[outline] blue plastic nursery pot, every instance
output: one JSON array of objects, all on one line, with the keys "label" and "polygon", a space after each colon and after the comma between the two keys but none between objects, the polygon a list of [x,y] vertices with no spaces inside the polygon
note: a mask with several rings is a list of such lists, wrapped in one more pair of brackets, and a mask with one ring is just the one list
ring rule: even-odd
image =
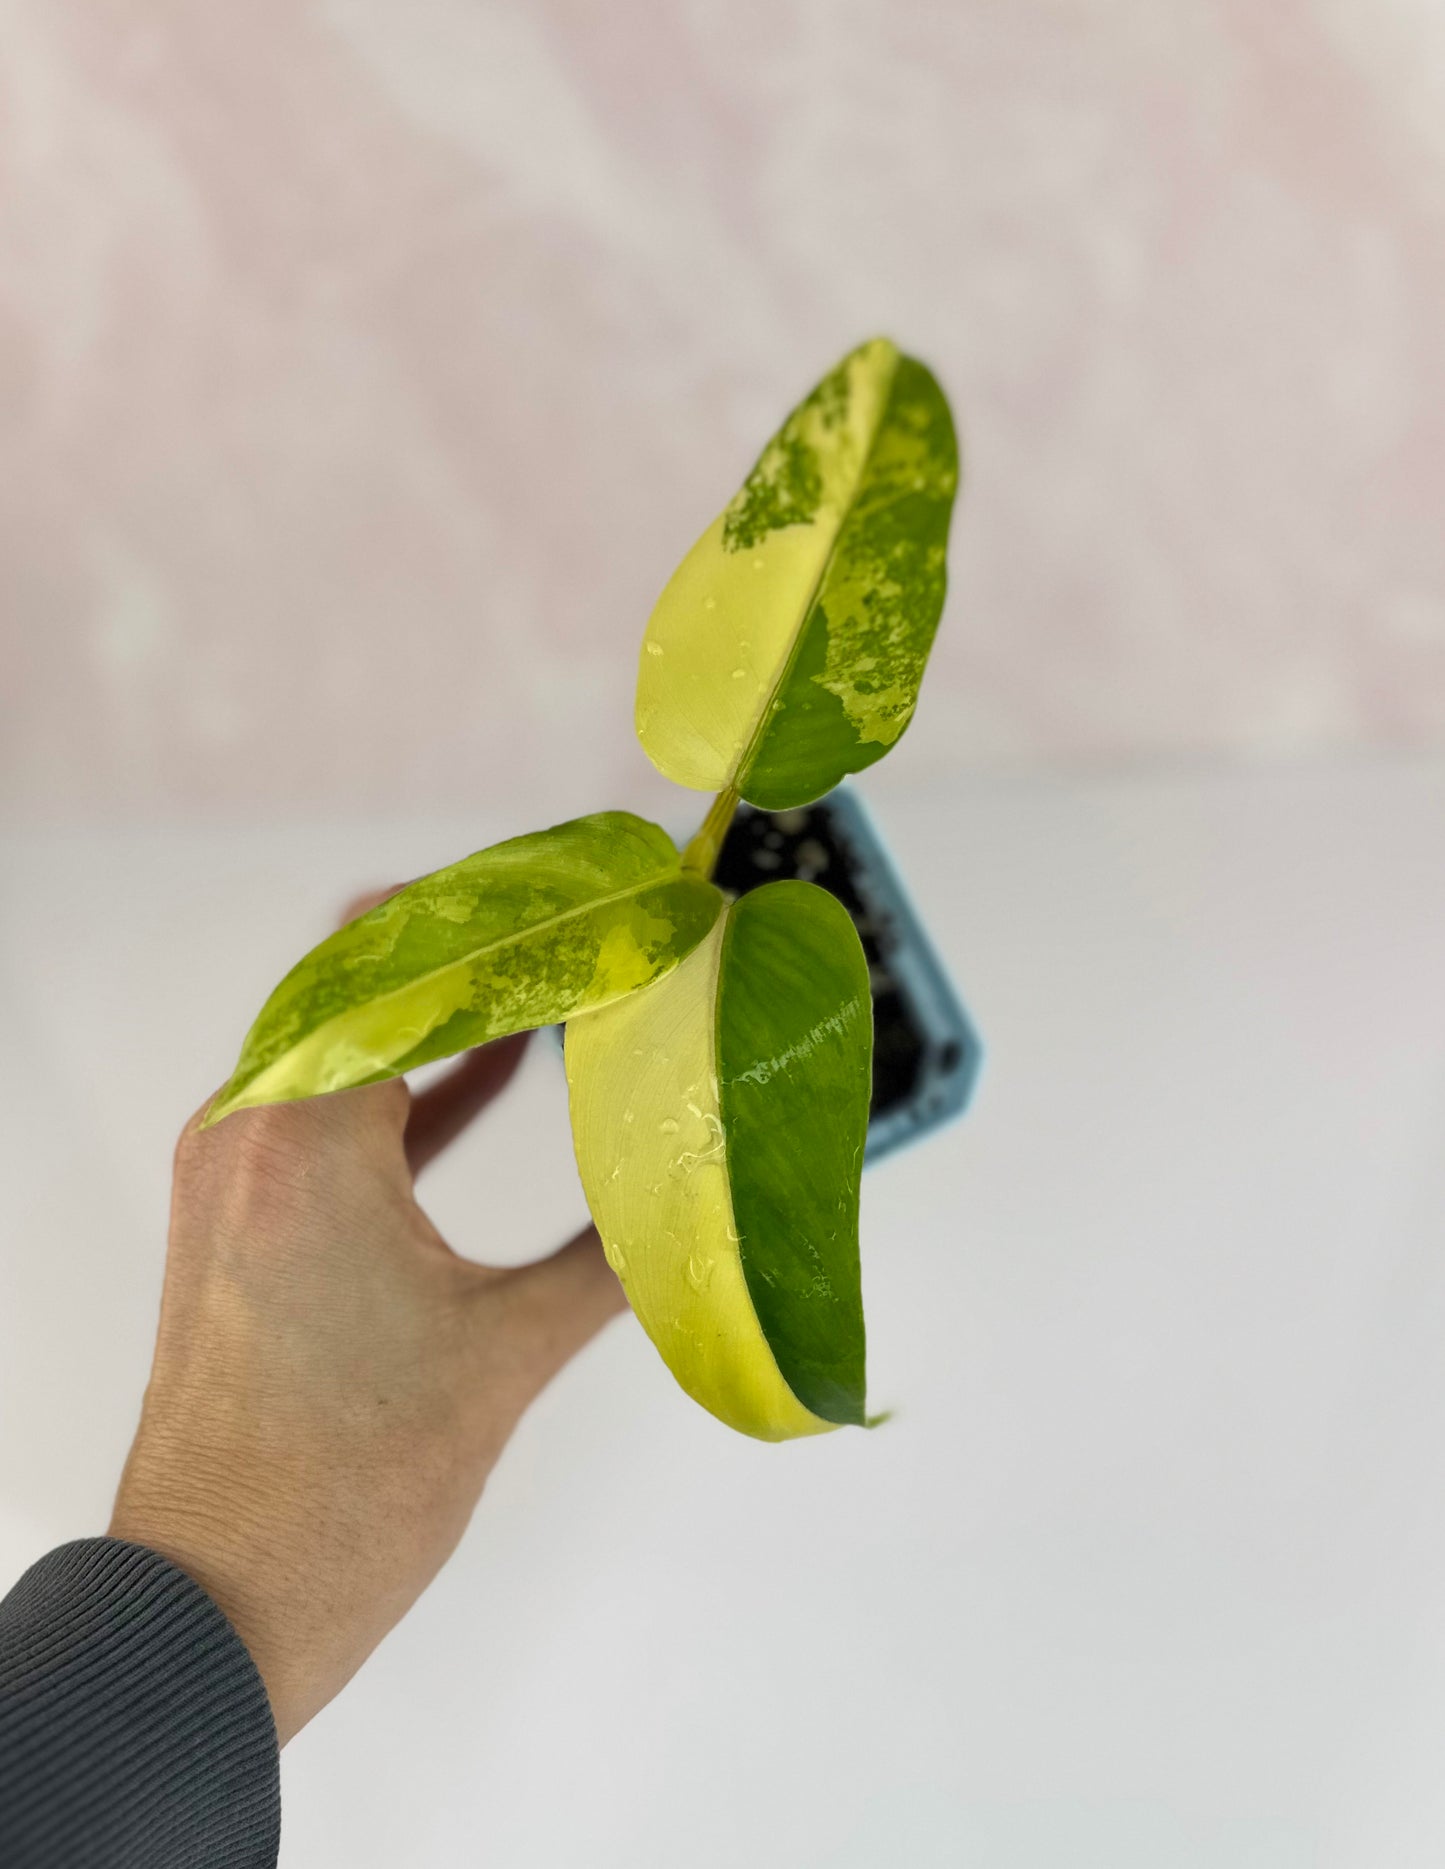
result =
[{"label": "blue plastic nursery pot", "polygon": [[873,1089],[865,1159],[872,1162],[962,1114],[972,1099],[984,1053],[979,1034],[950,983],[857,792],[844,785],[810,806],[773,814],[742,804],[729,830],[713,876],[719,887],[736,896],[770,881],[794,877],[823,886],[841,902],[858,929],[869,964],[875,1028]]}]

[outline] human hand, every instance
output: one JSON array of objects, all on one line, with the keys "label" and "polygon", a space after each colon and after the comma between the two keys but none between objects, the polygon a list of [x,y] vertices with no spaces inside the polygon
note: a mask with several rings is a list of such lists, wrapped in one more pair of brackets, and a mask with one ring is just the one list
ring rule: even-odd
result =
[{"label": "human hand", "polygon": [[153,1548],[197,1579],[227,1615],[260,1669],[283,1745],[334,1696],[421,1593],[456,1546],[502,1448],[530,1400],[626,1301],[591,1228],[539,1263],[504,1271],[459,1258],[417,1204],[412,1179],[508,1082],[526,1044],[525,1034],[473,1052],[439,1083],[414,1097],[401,1079],[301,1102],[242,1111],[201,1133],[202,1108],[187,1124],[176,1149],[168,1254],[156,1352],[138,1431],[121,1480],[109,1535]]}]

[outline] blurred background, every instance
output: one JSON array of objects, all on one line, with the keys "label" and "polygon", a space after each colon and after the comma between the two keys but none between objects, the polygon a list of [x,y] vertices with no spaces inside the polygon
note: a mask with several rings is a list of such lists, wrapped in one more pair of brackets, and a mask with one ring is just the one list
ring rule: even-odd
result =
[{"label": "blurred background", "polygon": [[[991,1054],[968,1121],[869,1171],[863,1202],[872,1395],[889,1428],[775,1449],[739,1441],[685,1401],[629,1320],[588,1351],[523,1425],[456,1560],[350,1690],[286,1752],[283,1865],[641,1869],[1436,1869],[1445,1854],[1445,523],[1445,11],[1432,0],[614,0],[250,0],[2,0],[0,42],[0,1154],[0,1586],[54,1542],[102,1530],[150,1358],[174,1133],[222,1078],[262,997],[348,897],[569,814],[623,805],[688,831],[701,806],[654,775],[630,731],[636,645],[656,592],[786,410],[839,353],[878,330],[930,361],[954,399],[967,454],[948,605],[915,726],[862,786]],[[543,1251],[582,1219],[556,1058],[539,1045],[507,1107],[435,1171],[426,1201],[459,1249],[502,1260]]]}]

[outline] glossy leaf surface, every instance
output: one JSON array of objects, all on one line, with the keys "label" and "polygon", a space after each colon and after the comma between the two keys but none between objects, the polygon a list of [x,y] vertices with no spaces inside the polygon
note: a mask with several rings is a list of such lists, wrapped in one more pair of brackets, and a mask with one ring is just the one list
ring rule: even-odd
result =
[{"label": "glossy leaf surface", "polygon": [[735,498],[686,556],[653,610],[641,653],[636,708],[638,738],[659,770],[682,785],[716,791],[730,787],[761,808],[782,809],[809,802],[887,753],[911,720],[944,599],[948,528],[958,480],[958,445],[946,399],[927,368],[877,338],[851,352],[786,419]]},{"label": "glossy leaf surface", "polygon": [[720,1419],[759,1439],[780,1440],[865,1420],[864,1334],[858,1258],[858,1196],[871,1081],[871,1002],[867,969],[856,931],[836,899],[811,884],[789,881],[754,890],[727,909],[692,955],[655,987],[568,1023],[566,1044],[574,1142],[586,1196],[607,1254],[639,1318],[683,1388]]},{"label": "glossy leaf surface", "polygon": [[207,1116],[210,1123],[241,1107],[305,1097],[384,1079],[470,1047],[602,1005],[666,974],[709,933],[723,902],[713,884],[681,871],[676,847],[660,828],[625,812],[591,815],[491,847],[415,882],[315,947],[275,989],[245,1041],[235,1073]]}]

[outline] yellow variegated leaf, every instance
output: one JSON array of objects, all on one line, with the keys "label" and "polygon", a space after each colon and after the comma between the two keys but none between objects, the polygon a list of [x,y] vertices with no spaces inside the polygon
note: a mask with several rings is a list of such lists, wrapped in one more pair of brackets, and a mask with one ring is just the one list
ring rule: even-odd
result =
[{"label": "yellow variegated leaf", "polygon": [[566,1052],[574,1142],[585,1192],[608,1257],[644,1327],[683,1388],[721,1420],[755,1437],[777,1441],[864,1421],[864,1336],[858,1264],[858,1192],[871,1082],[871,1003],[866,963],[850,918],[832,896],[808,883],[782,882],[754,890],[727,909],[693,953],[658,985],[568,1022]]},{"label": "yellow variegated leaf", "polygon": [[644,638],[637,691],[636,727],[645,751],[663,773],[683,785],[713,791],[733,790],[763,808],[780,809],[809,802],[889,751],[911,719],[945,594],[947,532],[958,478],[957,446],[947,401],[926,367],[876,338],[849,354],[788,417],[735,498],[687,555],[658,601]]},{"label": "yellow variegated leaf", "polygon": [[499,844],[421,879],[335,933],[304,958],[274,991],[245,1040],[235,1072],[207,1115],[208,1124],[239,1108],[306,1097],[380,1080],[517,1031],[559,1021],[647,985],[672,969],[708,932],[722,904],[714,885],[681,869],[677,849],[661,828],[625,812],[595,814]]}]

